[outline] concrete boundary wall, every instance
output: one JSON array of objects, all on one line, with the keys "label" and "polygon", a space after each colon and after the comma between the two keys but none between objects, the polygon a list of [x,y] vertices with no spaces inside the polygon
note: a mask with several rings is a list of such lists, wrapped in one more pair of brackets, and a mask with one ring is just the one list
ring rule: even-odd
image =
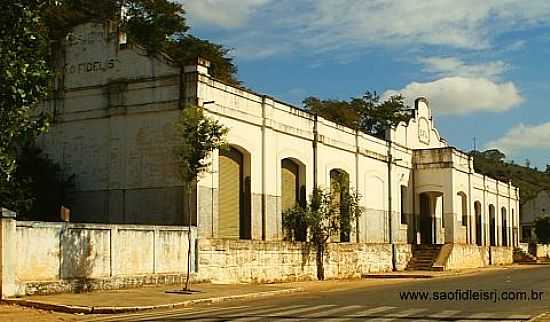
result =
[{"label": "concrete boundary wall", "polygon": [[[9,297],[17,295],[46,294],[65,292],[75,292],[99,289],[110,289],[134,287],[149,284],[178,284],[186,274],[188,243],[187,227],[168,226],[118,225],[17,221],[13,218],[2,218],[2,232],[12,243],[2,243],[2,252],[11,252],[11,258],[2,257],[2,280],[0,285],[3,297]],[[191,272],[195,270],[195,257],[196,229],[192,229],[192,243]],[[6,278],[9,283],[3,283]]]},{"label": "concrete boundary wall", "polygon": [[[307,280],[316,279],[316,254],[314,246],[306,243],[298,242],[264,241],[220,239],[199,239],[199,254],[198,275],[199,279],[212,282],[235,283],[262,283]],[[328,245],[327,254],[325,258],[325,275],[326,279],[349,278],[359,278],[364,274],[376,272],[387,272],[392,270],[392,248],[391,244],[347,243],[334,243]],[[405,244],[395,246],[397,269],[404,269],[412,255],[411,246]]]}]

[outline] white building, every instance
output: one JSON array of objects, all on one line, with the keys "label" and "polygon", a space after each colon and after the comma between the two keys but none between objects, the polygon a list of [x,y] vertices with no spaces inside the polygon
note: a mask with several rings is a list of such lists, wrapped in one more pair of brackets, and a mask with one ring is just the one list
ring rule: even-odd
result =
[{"label": "white building", "polygon": [[550,190],[542,190],[533,198],[525,202],[521,207],[520,217],[521,235],[521,241],[528,242],[532,240],[534,236],[534,223],[536,218],[540,216],[550,216]]},{"label": "white building", "polygon": [[142,49],[119,47],[116,34],[107,25],[87,24],[75,28],[59,61],[60,71],[57,80],[57,95],[44,104],[55,116],[54,126],[43,139],[43,145],[52,158],[61,163],[69,173],[75,173],[77,187],[71,207],[73,220],[116,223],[182,224],[183,215],[183,188],[177,174],[173,153],[175,143],[173,125],[185,103],[203,105],[209,115],[229,128],[228,140],[231,145],[229,152],[213,152],[211,171],[199,179],[196,196],[199,237],[265,240],[283,240],[282,215],[283,209],[309,196],[314,186],[329,187],[332,174],[347,174],[351,186],[359,191],[367,211],[354,225],[349,241],[367,243],[451,243],[489,245],[516,245],[518,241],[519,211],[519,191],[515,186],[474,173],[472,157],[446,144],[435,127],[427,98],[418,98],[415,103],[414,118],[387,131],[385,140],[351,130],[270,97],[224,84],[209,76],[207,61],[182,68],[163,55],[151,59]]}]

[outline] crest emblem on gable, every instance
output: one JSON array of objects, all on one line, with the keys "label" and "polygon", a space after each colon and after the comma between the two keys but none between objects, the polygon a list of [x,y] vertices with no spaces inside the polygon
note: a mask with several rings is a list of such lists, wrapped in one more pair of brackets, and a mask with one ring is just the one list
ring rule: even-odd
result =
[{"label": "crest emblem on gable", "polygon": [[429,130],[430,132],[429,124],[428,120],[423,117],[419,119],[418,126],[418,138],[421,143],[428,144],[430,143],[430,135]]}]

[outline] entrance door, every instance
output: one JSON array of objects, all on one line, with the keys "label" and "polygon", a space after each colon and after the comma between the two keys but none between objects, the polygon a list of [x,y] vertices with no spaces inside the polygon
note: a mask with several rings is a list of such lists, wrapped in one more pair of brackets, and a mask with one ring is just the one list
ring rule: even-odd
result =
[{"label": "entrance door", "polygon": [[238,239],[240,236],[240,220],[242,211],[244,190],[243,192],[243,155],[237,149],[231,148],[227,150],[220,151],[219,160],[219,234],[220,238],[233,238]]},{"label": "entrance door", "polygon": [[421,244],[434,244],[433,227],[433,208],[431,202],[431,197],[426,193],[422,193],[420,196],[420,224]]}]

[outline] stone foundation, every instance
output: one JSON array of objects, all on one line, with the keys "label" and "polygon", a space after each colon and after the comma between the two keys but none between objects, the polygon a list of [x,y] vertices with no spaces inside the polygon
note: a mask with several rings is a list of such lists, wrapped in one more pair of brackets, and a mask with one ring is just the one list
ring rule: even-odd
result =
[{"label": "stone foundation", "polygon": [[538,258],[550,258],[550,245],[546,244],[545,245],[541,244],[537,244],[536,247],[536,252],[535,256]]},{"label": "stone foundation", "polygon": [[491,246],[490,249],[490,261],[491,265],[508,265],[513,263],[513,248],[511,247]]},{"label": "stone foundation", "polygon": [[[137,288],[146,286],[163,285],[173,285],[185,283],[186,274],[153,274],[149,275],[125,276],[119,276],[111,278],[81,279],[75,279],[52,281],[46,281],[26,282],[22,285],[23,289],[20,289],[19,293],[27,295],[44,295],[60,293],[77,293],[101,290],[109,290],[133,288]],[[190,278],[193,283],[200,282],[193,273]]]},{"label": "stone foundation", "polygon": [[450,270],[474,268],[479,268],[491,265],[508,265],[513,263],[513,247],[481,246],[466,244],[444,244],[434,265],[434,266],[444,270]]},{"label": "stone foundation", "polygon": [[[265,283],[289,281],[310,280],[316,279],[316,264],[315,247],[307,243],[297,242],[264,241],[219,239],[199,239],[199,252],[198,275],[199,279],[213,282],[234,283]],[[375,272],[387,272],[392,270],[392,246],[388,244],[346,243],[334,243],[328,245],[327,252],[324,262],[325,274],[326,279],[353,278],[358,278],[365,274]],[[396,267],[404,269],[412,253],[410,245],[396,245]]]}]

